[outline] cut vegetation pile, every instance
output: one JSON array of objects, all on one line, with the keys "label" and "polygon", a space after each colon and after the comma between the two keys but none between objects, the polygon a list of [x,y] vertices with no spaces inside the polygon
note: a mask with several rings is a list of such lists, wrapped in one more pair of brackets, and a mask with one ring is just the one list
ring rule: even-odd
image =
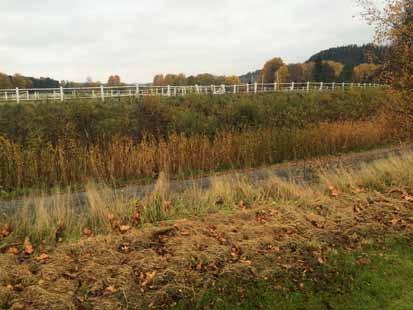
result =
[{"label": "cut vegetation pile", "polygon": [[[412,287],[408,275],[413,275],[413,266],[406,263],[403,270],[393,267],[386,272],[397,280],[393,282],[359,278],[367,268],[389,267],[397,259],[389,254],[397,252],[407,263],[411,258],[413,218],[413,155],[407,154],[401,157],[380,160],[356,170],[342,169],[320,172],[318,181],[307,186],[274,178],[256,186],[242,178],[237,182],[217,181],[212,189],[205,191],[194,188],[178,195],[168,191],[167,181],[159,181],[156,190],[141,201],[127,204],[105,205],[98,195],[92,195],[93,204],[79,215],[63,205],[56,205],[52,212],[45,212],[39,205],[29,213],[23,211],[3,221],[0,262],[0,306],[21,309],[28,307],[39,309],[103,309],[126,308],[136,309],[153,308],[208,308],[242,307],[251,308],[281,305],[285,308],[297,304],[306,307],[336,307],[348,308],[361,300],[371,307],[396,306],[397,300],[402,300],[408,305]],[[355,288],[364,294],[350,306],[348,298]],[[371,281],[368,290],[363,281]]]}]

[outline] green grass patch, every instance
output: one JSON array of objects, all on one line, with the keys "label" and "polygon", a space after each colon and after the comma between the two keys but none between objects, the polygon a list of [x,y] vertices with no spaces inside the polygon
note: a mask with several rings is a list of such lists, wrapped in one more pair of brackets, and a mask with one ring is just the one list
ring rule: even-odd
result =
[{"label": "green grass patch", "polygon": [[296,276],[289,273],[277,273],[278,277],[275,281],[267,281],[250,284],[244,284],[232,282],[219,283],[216,288],[205,293],[203,297],[194,304],[184,302],[177,305],[175,309],[186,309],[190,308],[203,309],[398,309],[413,309],[413,259],[412,242],[402,238],[390,238],[384,244],[372,246],[361,251],[352,252],[343,250],[329,256],[326,264],[314,270],[311,274],[305,276],[299,281]]}]

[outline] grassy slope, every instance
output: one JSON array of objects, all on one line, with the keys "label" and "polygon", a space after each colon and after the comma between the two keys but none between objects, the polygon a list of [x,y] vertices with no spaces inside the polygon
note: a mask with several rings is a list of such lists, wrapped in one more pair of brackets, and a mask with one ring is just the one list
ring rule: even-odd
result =
[{"label": "grassy slope", "polygon": [[[244,293],[239,295],[237,283],[225,283],[226,295],[216,290],[209,291],[194,305],[181,301],[174,309],[185,309],[189,307],[203,309],[338,309],[392,309],[396,310],[409,309],[413,308],[413,259],[412,242],[406,239],[391,238],[380,247],[372,246],[353,252],[342,250],[328,258],[329,263],[319,268],[318,273],[326,274],[334,270],[340,274],[321,285],[310,284],[294,291],[281,291],[274,288],[274,284],[264,281],[244,287]],[[288,274],[284,274],[281,279],[284,283],[289,281]],[[368,260],[366,265],[360,263],[360,257]]]},{"label": "grassy slope", "polygon": [[[155,224],[139,224],[122,234],[116,221],[126,221],[129,208],[116,207],[96,204],[92,213],[82,216],[89,219],[85,222],[72,222],[75,218],[62,217],[44,227],[40,217],[33,220],[22,218],[17,232],[2,240],[0,259],[0,299],[5,307],[29,304],[36,309],[56,309],[68,307],[99,308],[136,308],[167,307],[234,308],[255,309],[260,303],[262,308],[270,309],[277,305],[294,309],[347,308],[362,309],[411,307],[412,242],[413,222],[413,156],[407,155],[402,158],[377,161],[354,171],[341,170],[321,174],[319,183],[303,186],[274,179],[258,186],[253,186],[247,182],[217,183],[208,193],[193,189],[177,196],[170,194],[164,186],[159,185],[156,193],[138,205],[142,217]],[[84,224],[96,224],[79,242],[58,242],[55,249],[51,240],[35,244],[35,254],[27,253],[20,237],[24,236],[24,225],[36,237],[57,235],[57,223],[64,224],[64,229],[78,230],[80,236]],[[39,254],[49,254],[48,259],[40,259]],[[118,223],[134,225],[133,221]],[[17,254],[6,253],[17,250]]]},{"label": "grassy slope", "polygon": [[268,94],[257,96],[197,96],[181,98],[141,98],[135,102],[101,103],[93,101],[31,105],[0,105],[0,197],[11,198],[34,189],[47,190],[58,187],[77,186],[82,188],[90,179],[116,185],[153,180],[161,171],[177,177],[183,177],[237,168],[253,167],[289,160],[366,149],[399,142],[399,123],[393,124],[382,113],[386,106],[393,104],[392,98],[381,90],[365,91],[298,94]]}]

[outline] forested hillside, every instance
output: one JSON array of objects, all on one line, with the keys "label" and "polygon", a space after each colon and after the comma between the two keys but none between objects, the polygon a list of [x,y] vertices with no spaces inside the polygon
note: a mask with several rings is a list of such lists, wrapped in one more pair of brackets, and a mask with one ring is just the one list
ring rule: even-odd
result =
[{"label": "forested hillside", "polygon": [[356,66],[365,63],[369,63],[382,64],[387,48],[383,46],[378,46],[371,44],[367,44],[361,46],[355,45],[351,45],[339,47],[331,48],[327,50],[324,50],[314,55],[309,58],[308,62],[314,62],[318,59],[325,61],[333,61],[342,63],[343,65]]}]

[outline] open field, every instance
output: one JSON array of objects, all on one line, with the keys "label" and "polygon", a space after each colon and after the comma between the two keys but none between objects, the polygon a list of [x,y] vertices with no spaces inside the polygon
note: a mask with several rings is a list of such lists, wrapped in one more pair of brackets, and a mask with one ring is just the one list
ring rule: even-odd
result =
[{"label": "open field", "polygon": [[[11,212],[2,213],[0,219],[0,308],[23,309],[132,309],[165,308],[185,309],[326,308],[399,309],[401,305],[411,307],[413,207],[413,157],[410,146],[397,156],[371,161],[380,146],[385,152],[411,143],[411,126],[402,113],[394,114],[400,102],[388,92],[377,90],[300,94],[296,93],[226,96],[148,97],[130,101],[111,102],[79,101],[0,106],[0,190],[2,200],[20,199],[20,205]],[[292,163],[279,164],[284,178],[269,174],[258,182],[254,173],[234,174],[232,170],[259,167],[300,159],[305,171],[311,170],[311,176],[285,178]],[[154,182],[153,188],[142,195],[133,197],[113,191],[113,187]],[[217,172],[222,176],[209,178],[207,188],[201,182],[188,185],[188,178],[206,176]],[[344,159],[333,155],[364,150],[373,151]],[[74,203],[71,194],[82,190],[82,202]],[[186,186],[175,192],[172,186],[186,179]],[[328,155],[326,161],[313,159]]]},{"label": "open field", "polygon": [[151,182],[162,172],[174,177],[185,177],[236,168],[253,167],[285,161],[366,149],[397,143],[405,139],[406,132],[400,130],[400,123],[393,120],[386,111],[386,107],[395,104],[391,96],[381,90],[363,90],[363,91],[299,94],[267,94],[256,96],[191,96],[183,98],[141,98],[134,102],[97,103],[92,101],[47,104],[5,105],[0,107],[0,190],[3,198],[11,197],[36,189],[46,190],[56,187],[77,186],[81,188],[91,181],[103,181],[108,184],[118,185],[134,182]]},{"label": "open field", "polygon": [[0,298],[3,307],[23,308],[26,304],[37,309],[98,308],[184,308],[249,309],[259,307],[267,309],[281,305],[285,308],[366,308],[408,309],[412,306],[411,293],[413,268],[411,264],[413,216],[413,158],[410,152],[402,156],[379,160],[354,169],[346,168],[319,172],[317,181],[310,184],[302,184],[273,178],[257,185],[242,177],[236,182],[219,180],[207,191],[195,187],[178,194],[168,191],[168,181],[161,177],[155,190],[139,201],[105,201],[92,186],[89,191],[91,206],[80,215],[65,204],[57,204],[51,212],[45,212],[40,202],[33,210],[23,210],[9,219],[3,219],[0,261]]}]

